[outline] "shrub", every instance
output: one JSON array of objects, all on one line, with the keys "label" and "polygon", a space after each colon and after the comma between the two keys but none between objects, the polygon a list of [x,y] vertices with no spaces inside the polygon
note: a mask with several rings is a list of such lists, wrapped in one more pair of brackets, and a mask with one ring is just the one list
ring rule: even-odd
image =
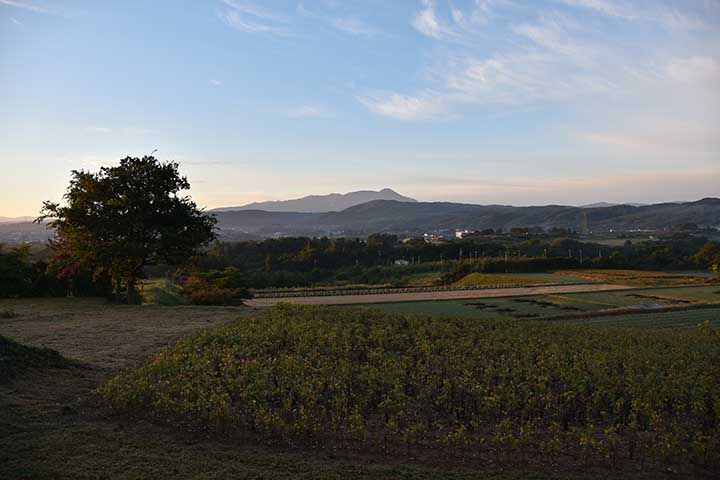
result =
[{"label": "shrub", "polygon": [[24,295],[30,288],[32,284],[32,266],[30,260],[30,251],[29,246],[25,245],[12,248],[7,248],[0,244],[0,298],[7,297],[16,297]]},{"label": "shrub", "polygon": [[248,299],[252,297],[245,285],[245,278],[239,270],[232,268],[228,268],[221,271],[213,271],[195,274],[186,278],[182,289],[183,295],[189,299],[191,303],[198,305],[242,305],[244,299]]}]

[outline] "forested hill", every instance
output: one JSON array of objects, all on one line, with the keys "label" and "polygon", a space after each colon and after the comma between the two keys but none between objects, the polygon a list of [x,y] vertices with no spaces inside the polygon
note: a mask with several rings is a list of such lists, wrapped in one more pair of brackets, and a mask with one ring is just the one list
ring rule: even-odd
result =
[{"label": "forested hill", "polygon": [[[251,210],[211,212],[218,217],[221,238],[228,240],[239,239],[257,239],[270,236],[317,236],[330,235],[361,236],[381,232],[416,234],[441,230],[467,229],[472,230],[539,226],[545,228],[560,227],[581,230],[586,218],[588,230],[598,233],[610,230],[649,229],[664,229],[687,223],[694,223],[700,226],[720,226],[720,198],[707,198],[695,202],[658,204],[643,206],[620,205],[590,208],[552,205],[546,206],[517,207],[497,205],[479,205],[439,202],[407,202],[378,200],[351,207],[339,212],[322,213],[278,212]],[[0,223],[0,243],[17,243],[46,240],[50,233],[42,223]]]},{"label": "forested hill", "polygon": [[419,202],[415,203],[384,200],[371,201],[336,212],[323,213],[269,212],[255,210],[216,212],[221,232],[257,236],[282,235],[361,235],[381,232],[404,233],[417,233],[445,229],[472,229],[526,227],[561,227],[581,230],[585,224],[592,231],[640,229],[661,229],[687,223],[694,223],[700,226],[720,226],[720,198],[706,198],[695,202],[657,204],[642,206],[621,205],[589,208],[556,205],[521,207],[494,205],[479,205],[439,202]]}]

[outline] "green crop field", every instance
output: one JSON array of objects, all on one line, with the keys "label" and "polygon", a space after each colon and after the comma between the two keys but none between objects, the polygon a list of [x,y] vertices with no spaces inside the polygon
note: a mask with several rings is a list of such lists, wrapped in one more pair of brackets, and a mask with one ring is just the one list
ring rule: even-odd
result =
[{"label": "green crop field", "polygon": [[612,325],[637,328],[682,328],[695,327],[706,322],[715,327],[720,327],[720,307],[716,308],[709,308],[673,311],[665,311],[604,316],[569,320],[566,323],[590,325]]},{"label": "green crop field", "polygon": [[[709,303],[720,302],[720,286],[703,286],[701,287],[683,287],[638,289],[617,291],[528,296],[522,297],[490,298],[390,303],[373,305],[372,307],[391,313],[403,313],[424,314],[436,316],[451,316],[467,318],[498,319],[540,319],[548,317],[564,316],[622,308],[646,308],[689,305],[693,303]],[[638,326],[652,326],[650,322],[639,322]]]}]

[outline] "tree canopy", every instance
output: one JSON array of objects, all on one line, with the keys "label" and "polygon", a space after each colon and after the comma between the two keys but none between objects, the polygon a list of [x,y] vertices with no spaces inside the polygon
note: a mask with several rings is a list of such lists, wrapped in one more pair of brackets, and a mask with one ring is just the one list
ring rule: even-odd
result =
[{"label": "tree canopy", "polygon": [[127,287],[129,303],[135,301],[135,284],[144,266],[160,263],[175,265],[184,263],[200,249],[216,238],[215,229],[216,219],[202,212],[189,197],[180,193],[190,187],[187,179],[179,174],[179,164],[174,162],[161,162],[151,155],[136,159],[128,156],[112,167],[103,167],[96,173],[79,170],[72,171],[70,184],[64,197],[65,205],[48,201],[44,203],[40,220],[49,219],[57,238],[50,243],[54,253],[53,260],[61,275],[69,278],[82,269],[91,269],[96,276],[106,275],[112,278],[118,296],[123,282]]}]

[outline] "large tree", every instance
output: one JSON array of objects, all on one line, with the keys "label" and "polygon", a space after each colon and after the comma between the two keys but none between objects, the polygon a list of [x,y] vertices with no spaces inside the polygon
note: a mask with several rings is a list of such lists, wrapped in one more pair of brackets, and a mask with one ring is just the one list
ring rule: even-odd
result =
[{"label": "large tree", "polygon": [[696,263],[717,273],[720,274],[720,242],[715,242],[711,241],[706,243],[692,258]]},{"label": "large tree", "polygon": [[72,171],[70,184],[64,197],[65,205],[48,201],[44,203],[40,220],[48,219],[58,238],[50,243],[57,263],[65,274],[88,268],[97,276],[108,275],[113,279],[118,302],[123,285],[127,287],[128,303],[137,302],[136,283],[144,266],[160,263],[175,265],[182,264],[216,237],[214,230],[217,219],[203,213],[189,197],[180,193],[190,187],[187,179],[179,174],[177,162],[164,163],[151,156],[140,158],[126,157],[115,167],[103,167],[96,173],[79,170]]}]

